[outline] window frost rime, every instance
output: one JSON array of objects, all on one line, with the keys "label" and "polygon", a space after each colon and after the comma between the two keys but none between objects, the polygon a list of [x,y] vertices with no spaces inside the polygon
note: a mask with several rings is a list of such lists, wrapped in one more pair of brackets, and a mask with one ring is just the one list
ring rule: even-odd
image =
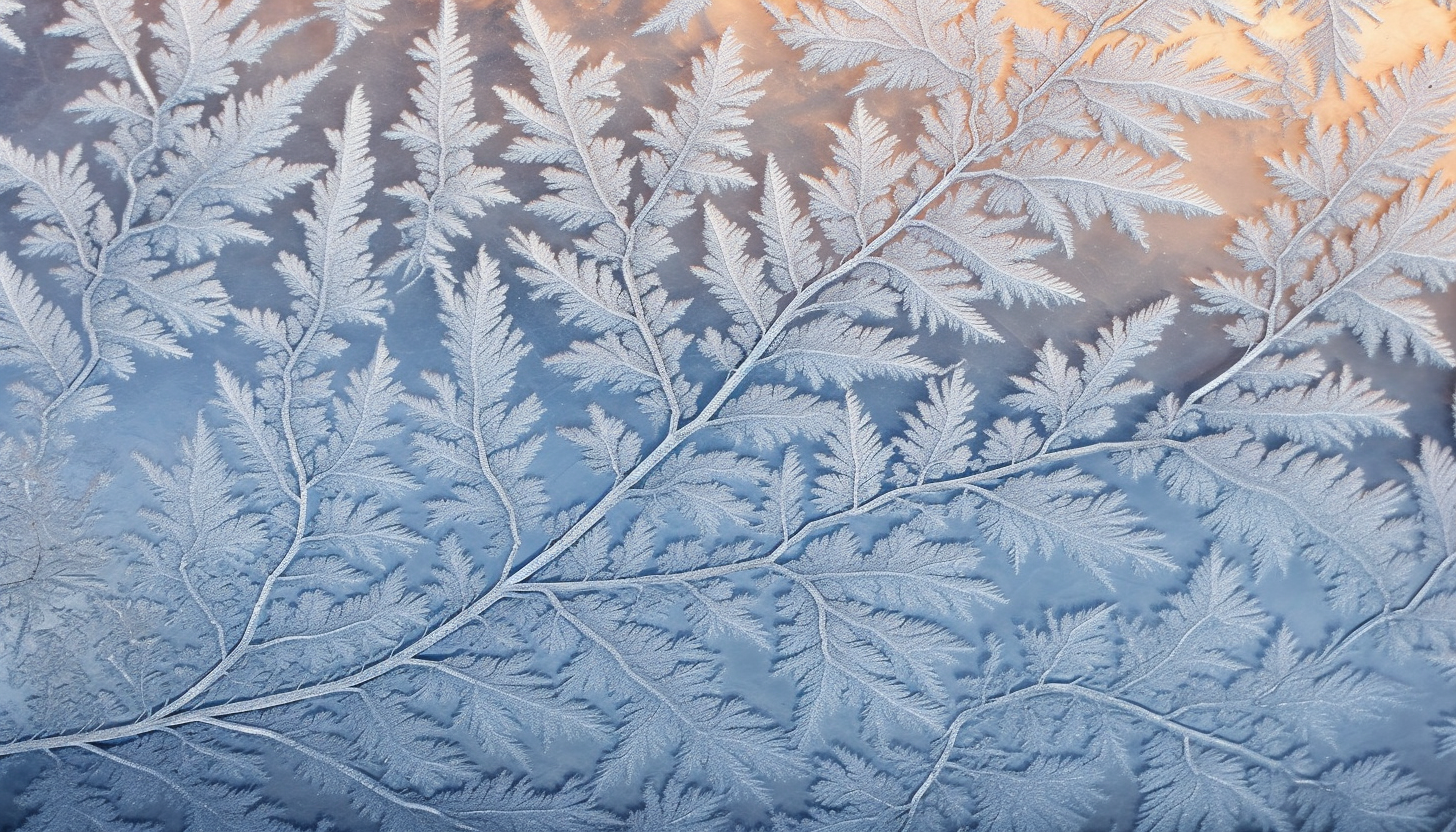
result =
[{"label": "window frost rime", "polygon": [[[85,140],[53,151],[21,128],[0,139],[0,185],[13,212],[0,257],[0,351],[11,407],[0,448],[0,629],[5,635],[0,741],[7,829],[216,829],[354,829],[1430,829],[1448,821],[1455,714],[1445,706],[1453,638],[1456,478],[1450,431],[1390,368],[1408,358],[1448,391],[1453,356],[1442,293],[1456,277],[1456,215],[1443,177],[1456,110],[1456,47],[1435,48],[1377,78],[1356,72],[1372,3],[1290,4],[1312,28],[1302,44],[1264,36],[1243,10],[1217,2],[1045,2],[1046,27],[997,2],[840,0],[769,7],[767,21],[807,72],[849,87],[818,155],[758,144],[754,112],[780,93],[752,41],[703,0],[653,5],[637,42],[675,51],[665,33],[713,29],[649,101],[633,100],[642,78],[527,0],[502,15],[516,30],[513,68],[480,62],[499,35],[482,11],[443,0],[430,22],[376,0],[321,1],[309,17],[273,23],[257,0],[71,1],[50,10],[0,1],[0,41],[25,56],[41,30],[71,43],[74,78],[91,85],[65,108]],[[1191,121],[1283,120],[1292,139],[1266,162],[1271,198],[1229,225],[1228,259],[1191,275],[1191,290],[1146,291],[1091,326],[1078,310],[1107,292],[1064,263],[1110,232],[1157,253],[1171,230],[1224,212],[1187,174],[1200,161]],[[170,452],[148,439],[103,476],[85,451],[102,433],[130,441],[140,389],[207,360],[212,400],[192,402]],[[387,72],[357,88],[341,69],[408,27],[416,87]],[[1199,60],[1189,28],[1214,24],[1249,35],[1255,69]],[[1198,373],[1164,357],[1196,338],[1217,362]],[[1370,100],[1354,117],[1327,116],[1329,87]],[[147,495],[139,512],[116,512],[130,483]],[[1401,742],[1389,726],[1417,721],[1430,733]],[[428,302],[436,330],[409,316]]]}]

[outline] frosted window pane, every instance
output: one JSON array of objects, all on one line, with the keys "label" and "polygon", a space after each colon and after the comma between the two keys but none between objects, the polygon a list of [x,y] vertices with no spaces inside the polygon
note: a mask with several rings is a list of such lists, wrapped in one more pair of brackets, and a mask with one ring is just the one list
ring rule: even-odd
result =
[{"label": "frosted window pane", "polygon": [[0,0],[0,830],[942,830],[1449,830],[1456,821],[1456,460],[1452,448],[1456,251],[1456,13],[1447,0],[1226,3],[1221,0],[891,0],[567,2]]}]

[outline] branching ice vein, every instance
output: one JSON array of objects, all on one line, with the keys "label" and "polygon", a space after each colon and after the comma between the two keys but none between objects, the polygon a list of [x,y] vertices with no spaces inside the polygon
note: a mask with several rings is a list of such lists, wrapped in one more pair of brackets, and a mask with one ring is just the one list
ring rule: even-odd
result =
[{"label": "branching ice vein", "polygon": [[449,814],[429,805],[404,798],[381,784],[373,777],[316,749],[278,732],[265,728],[235,721],[208,718],[200,720],[201,724],[235,733],[265,738],[299,753],[327,768],[340,774],[388,802],[406,809],[439,818],[460,829],[473,830],[478,828],[463,822]]},{"label": "branching ice vein", "polygon": [[955,744],[961,731],[985,710],[1016,705],[1039,697],[1062,695],[1105,706],[1174,735],[1185,741],[1225,751],[1260,767],[1285,776],[1295,785],[1324,787],[1311,773],[1294,770],[1283,760],[1261,753],[1242,744],[1188,725],[1132,699],[1098,690],[1078,683],[1058,682],[1041,682],[989,697],[961,711],[951,722],[942,737],[940,754],[906,806],[901,830],[908,830],[921,805],[942,774],[955,749]]}]

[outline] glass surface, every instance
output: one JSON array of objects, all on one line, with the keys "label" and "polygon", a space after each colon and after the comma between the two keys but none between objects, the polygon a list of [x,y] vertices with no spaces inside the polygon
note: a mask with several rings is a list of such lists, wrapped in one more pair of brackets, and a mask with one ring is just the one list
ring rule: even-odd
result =
[{"label": "glass surface", "polygon": [[247,830],[1443,830],[1456,822],[1456,464],[1452,444],[1456,255],[1456,14],[1447,0],[1226,3],[1221,0],[936,0],[496,2],[389,0],[0,0],[0,830]]}]

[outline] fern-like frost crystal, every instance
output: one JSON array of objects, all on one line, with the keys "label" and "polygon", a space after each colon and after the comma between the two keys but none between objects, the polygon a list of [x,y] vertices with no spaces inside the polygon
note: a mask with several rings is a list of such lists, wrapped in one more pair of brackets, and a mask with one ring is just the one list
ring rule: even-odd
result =
[{"label": "fern-like frost crystal", "polygon": [[1456,568],[1450,284],[1456,279],[1456,217],[1451,186],[1456,46],[1395,30],[1381,19],[1410,13],[1449,33],[1452,4],[1078,0],[808,0],[757,7],[689,0],[620,7],[524,0],[515,4],[80,0],[0,3],[0,150],[0,365],[9,415],[0,420],[0,830],[763,830],[1327,830],[1417,832],[1456,824]]}]

